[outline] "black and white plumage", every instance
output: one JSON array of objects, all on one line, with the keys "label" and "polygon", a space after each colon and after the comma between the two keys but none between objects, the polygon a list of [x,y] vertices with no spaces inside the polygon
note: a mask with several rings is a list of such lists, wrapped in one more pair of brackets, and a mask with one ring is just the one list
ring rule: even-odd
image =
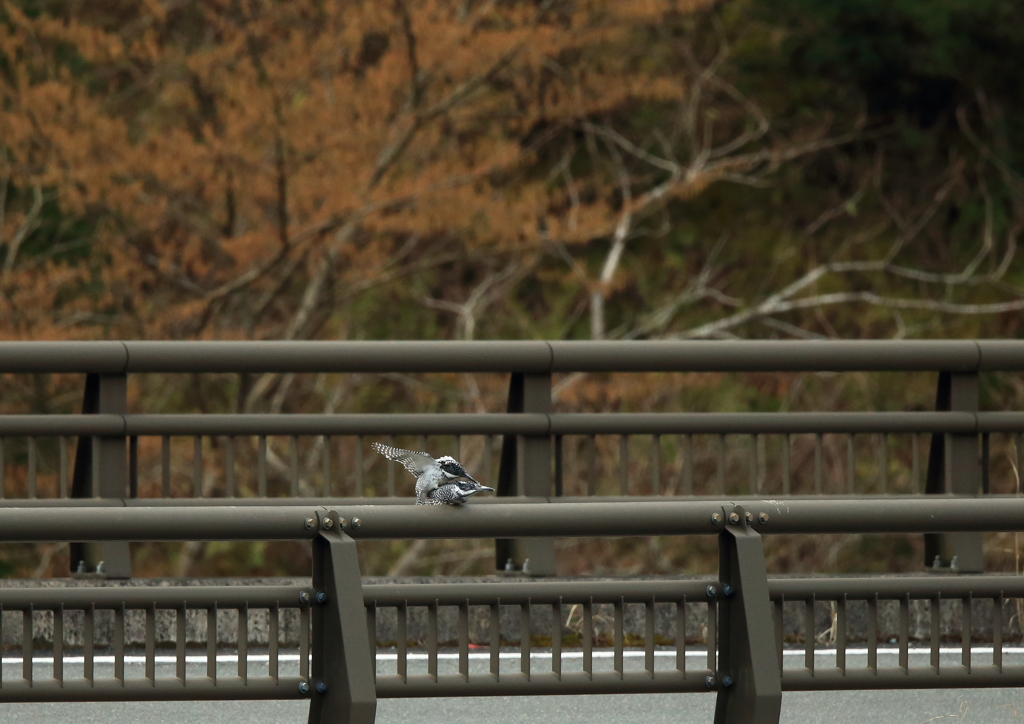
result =
[{"label": "black and white plumage", "polygon": [[400,463],[411,474],[417,478],[415,488],[417,499],[416,505],[462,505],[474,494],[485,491],[493,492],[493,488],[482,485],[468,474],[460,463],[450,456],[445,456],[435,459],[427,453],[407,450],[384,445],[380,443],[373,443],[372,448],[389,460]]}]

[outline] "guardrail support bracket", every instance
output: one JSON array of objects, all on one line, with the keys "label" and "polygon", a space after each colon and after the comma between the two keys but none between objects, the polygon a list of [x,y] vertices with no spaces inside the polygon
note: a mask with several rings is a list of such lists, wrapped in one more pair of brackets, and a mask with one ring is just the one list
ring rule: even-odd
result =
[{"label": "guardrail support bracket", "polygon": [[724,587],[731,586],[735,593],[719,600],[719,682],[732,681],[732,686],[719,686],[714,724],[778,724],[781,711],[781,679],[773,633],[774,626],[761,536],[749,528],[742,506],[725,507],[726,528],[719,534],[720,564],[720,579]]},{"label": "guardrail support bracket", "polygon": [[313,540],[313,589],[327,593],[324,603],[312,603],[312,632],[311,699],[308,724],[371,724],[375,721],[376,699],[374,676],[375,652],[370,650],[356,546],[355,541],[338,529],[336,512],[330,511],[334,524],[328,529],[322,529]]}]

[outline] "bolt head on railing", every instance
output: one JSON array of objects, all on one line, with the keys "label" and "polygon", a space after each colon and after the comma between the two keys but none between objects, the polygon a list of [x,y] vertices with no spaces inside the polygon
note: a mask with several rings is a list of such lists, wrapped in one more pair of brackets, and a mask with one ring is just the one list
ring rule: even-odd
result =
[{"label": "bolt head on railing", "polygon": [[316,592],[316,603],[323,604],[327,602],[328,598],[326,593],[322,591]]},{"label": "bolt head on railing", "polygon": [[722,677],[722,686],[725,688],[729,688],[733,686],[734,681],[731,676],[726,675]]},{"label": "bolt head on railing", "polygon": [[712,675],[707,675],[704,681],[706,688],[710,689],[714,688],[716,684],[716,678]]},{"label": "bolt head on railing", "polygon": [[315,525],[316,522],[314,518],[310,517],[305,519],[305,528],[308,530],[312,529]]},{"label": "bolt head on railing", "polygon": [[730,597],[736,592],[733,586],[729,584],[723,584],[723,593],[726,597]]},{"label": "bolt head on railing", "polygon": [[730,523],[734,524],[738,524],[740,521],[740,517],[738,513],[734,512],[729,515],[729,519]]},{"label": "bolt head on railing", "polygon": [[767,523],[769,519],[769,515],[767,513],[763,512],[758,515],[758,519],[759,523],[763,524]]},{"label": "bolt head on railing", "polygon": [[722,524],[723,520],[722,514],[716,512],[711,515],[711,523],[714,525],[718,525]]},{"label": "bolt head on railing", "polygon": [[323,528],[328,530],[333,527],[333,519],[329,517],[326,518],[325,517],[322,524]]},{"label": "bolt head on railing", "polygon": [[316,691],[321,694],[326,693],[328,687],[326,683],[322,681],[316,683]]},{"label": "bolt head on railing", "polygon": [[309,603],[310,599],[309,591],[300,591],[299,595],[299,599],[301,603]]},{"label": "bolt head on railing", "polygon": [[750,524],[753,522],[753,517],[752,513],[748,512],[744,515],[746,516],[747,523]]},{"label": "bolt head on railing", "polygon": [[299,683],[299,689],[300,693],[304,694],[308,694],[310,691],[310,687],[309,682],[303,681]]},{"label": "bolt head on railing", "polygon": [[361,522],[359,518],[352,518],[351,522],[351,526],[352,530],[360,528]]},{"label": "bolt head on railing", "polygon": [[717,596],[717,588],[713,585],[708,585],[706,588],[706,594],[708,598],[713,598]]}]

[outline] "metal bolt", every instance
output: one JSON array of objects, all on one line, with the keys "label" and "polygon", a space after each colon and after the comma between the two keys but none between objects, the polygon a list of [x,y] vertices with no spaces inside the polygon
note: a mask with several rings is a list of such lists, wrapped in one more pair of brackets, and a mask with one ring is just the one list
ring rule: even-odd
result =
[{"label": "metal bolt", "polygon": [[325,518],[324,519],[322,524],[324,529],[331,529],[333,526],[333,519],[329,517]]},{"label": "metal bolt", "polygon": [[722,679],[722,683],[723,687],[728,688],[732,687],[734,681],[731,676],[725,675]]},{"label": "metal bolt", "polygon": [[735,592],[734,587],[729,584],[723,584],[723,594],[727,597],[732,596]]},{"label": "metal bolt", "polygon": [[310,596],[308,591],[302,590],[299,594],[299,598],[300,602],[304,603],[308,603],[310,600]]},{"label": "metal bolt", "polygon": [[304,681],[299,683],[299,689],[300,693],[304,694],[308,694],[310,690],[310,686],[308,682]]},{"label": "metal bolt", "polygon": [[769,515],[767,513],[763,512],[759,514],[758,519],[759,523],[763,524],[767,523],[769,519]]},{"label": "metal bolt", "polygon": [[717,594],[717,588],[713,585],[708,585],[706,588],[706,595],[710,598],[714,598]]},{"label": "metal bolt", "polygon": [[357,529],[361,526],[361,522],[359,518],[353,518],[351,521],[351,528],[353,529]]},{"label": "metal bolt", "polygon": [[347,524],[347,520],[343,518],[339,518],[338,524],[339,530],[343,530],[346,526]]},{"label": "metal bolt", "polygon": [[327,690],[327,684],[322,681],[316,683],[316,691],[321,694],[324,694]]},{"label": "metal bolt", "polygon": [[719,513],[713,513],[711,516],[711,523],[714,525],[720,525],[723,521],[723,516]]},{"label": "metal bolt", "polygon": [[305,519],[305,528],[308,530],[312,529],[315,525],[315,519],[311,517]]},{"label": "metal bolt", "polygon": [[739,513],[734,512],[729,515],[729,519],[730,523],[734,524],[738,524],[740,520]]},{"label": "metal bolt", "polygon": [[322,591],[318,591],[316,594],[316,600],[318,604],[323,604],[327,602],[328,598],[326,593]]},{"label": "metal bolt", "polygon": [[712,675],[707,675],[704,680],[705,686],[709,689],[715,688],[716,682],[715,677]]},{"label": "metal bolt", "polygon": [[748,512],[745,515],[748,524],[750,524],[753,522],[753,518],[752,513]]}]

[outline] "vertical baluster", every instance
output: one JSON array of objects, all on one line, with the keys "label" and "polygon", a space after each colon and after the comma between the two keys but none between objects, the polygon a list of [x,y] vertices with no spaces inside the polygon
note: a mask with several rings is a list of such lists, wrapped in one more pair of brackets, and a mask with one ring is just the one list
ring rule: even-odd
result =
[{"label": "vertical baluster", "polygon": [[971,670],[972,659],[971,652],[972,612],[972,596],[969,594],[961,600],[962,612],[961,616],[962,626],[962,653],[961,658],[963,668],[964,666],[969,674]]},{"label": "vertical baluster", "polygon": [[780,675],[784,675],[783,664],[784,638],[784,596],[780,596],[774,603],[773,612],[773,620],[775,638]]},{"label": "vertical baluster", "polygon": [[693,461],[693,446],[692,435],[688,434],[683,434],[683,453],[684,457],[683,476],[683,494],[688,496],[693,495],[693,472],[694,468]]},{"label": "vertical baluster", "polygon": [[588,496],[596,496],[598,479],[596,435],[589,435],[587,439],[588,459],[587,492]]},{"label": "vertical baluster", "polygon": [[138,436],[129,436],[129,497],[134,499],[138,497],[138,461],[139,457],[138,450]]},{"label": "vertical baluster", "polygon": [[562,621],[563,610],[561,597],[556,602],[552,604],[552,630],[551,634],[552,646],[552,671],[560,680],[561,674]]},{"label": "vertical baluster", "polygon": [[310,604],[304,604],[300,606],[300,650],[299,654],[300,672],[300,677],[305,678],[309,678],[310,650]]},{"label": "vertical baluster", "polygon": [[331,448],[329,435],[322,435],[322,463],[323,467],[322,472],[322,490],[321,495],[324,497],[330,497],[332,488],[331,483]]},{"label": "vertical baluster", "polygon": [[919,440],[918,433],[911,433],[911,454],[912,458],[911,485],[911,493],[918,493],[924,492],[921,487],[920,482]]},{"label": "vertical baluster", "polygon": [[717,486],[716,493],[719,495],[725,495],[726,453],[726,437],[723,433],[718,436],[717,463]]},{"label": "vertical baluster", "polygon": [[[1017,433],[1015,436],[1017,484],[1015,490],[1018,494],[1022,491],[1021,483],[1021,479],[1024,474],[1024,444],[1024,433]],[[0,439],[0,482],[2,482],[2,439]],[[2,497],[2,491],[0,491],[0,497]]]},{"label": "vertical baluster", "polygon": [[905,672],[909,672],[909,596],[905,595],[900,598],[899,604],[900,608],[899,613],[899,632],[898,636],[899,646],[899,667]]},{"label": "vertical baluster", "polygon": [[1003,662],[1002,657],[1003,610],[1004,602],[1004,597],[1001,593],[993,599],[993,615],[992,619],[993,639],[993,666],[997,668],[998,672],[1002,673]]},{"label": "vertical baluster", "polygon": [[555,458],[554,467],[555,477],[554,481],[555,489],[555,497],[562,497],[564,494],[564,444],[562,435],[554,435],[554,454]]},{"label": "vertical baluster", "polygon": [[[389,497],[395,497],[395,470],[396,466],[392,465],[386,465],[386,495]],[[387,445],[394,447],[394,440],[393,436],[387,436]]]},{"label": "vertical baluster", "polygon": [[4,487],[5,479],[5,439],[0,436],[0,500],[5,497]]},{"label": "vertical baluster", "polygon": [[[376,614],[377,609],[376,602],[374,601],[365,606],[366,615],[369,649],[373,654],[375,659],[375,653],[377,650],[377,637]],[[373,672],[375,682],[377,675],[376,666],[373,666]]]},{"label": "vertical baluster", "polygon": [[32,499],[37,498],[37,446],[35,437],[31,436],[27,438],[27,455],[28,475],[27,479],[28,497]]},{"label": "vertical baluster", "polygon": [[398,675],[402,678],[403,682],[407,681],[408,671],[408,658],[407,654],[408,646],[408,635],[407,631],[408,621],[408,606],[404,603],[396,607],[397,627],[397,657]]},{"label": "vertical baluster", "polygon": [[847,636],[847,602],[846,595],[842,594],[836,602],[836,667],[845,674],[846,668]]},{"label": "vertical baluster", "polygon": [[52,644],[53,658],[53,678],[58,682],[59,686],[63,687],[64,676],[63,667],[64,631],[63,605],[58,604],[53,611],[54,618]]},{"label": "vertical baluster", "polygon": [[64,499],[68,498],[68,442],[65,436],[58,437],[59,490],[59,498]]},{"label": "vertical baluster", "polygon": [[156,636],[155,629],[155,605],[150,605],[145,608],[145,676],[151,684],[155,685],[155,640]]},{"label": "vertical baluster", "polygon": [[583,603],[583,634],[582,638],[583,658],[583,670],[591,679],[593,675],[593,603],[592,598],[587,597]]},{"label": "vertical baluster", "polygon": [[[4,610],[2,605],[0,605],[0,643],[2,643],[3,637],[3,616]],[[0,657],[0,689],[2,689],[3,683],[3,672],[2,657]],[[0,648],[0,653],[2,653],[2,648]]]},{"label": "vertical baluster", "polygon": [[815,623],[814,619],[815,607],[815,597],[812,595],[809,599],[805,600],[804,615],[805,661],[805,667],[813,676],[815,661]]},{"label": "vertical baluster", "polygon": [[986,494],[990,493],[990,434],[986,432],[981,435],[982,448],[981,453],[981,458],[982,492]]},{"label": "vertical baluster", "polygon": [[[207,676],[212,682],[216,683],[217,677],[217,644],[218,640],[217,629],[217,605],[213,604],[207,611]],[[302,637],[300,632],[300,641],[301,643]]]},{"label": "vertical baluster", "polygon": [[717,615],[718,611],[717,602],[713,600],[707,602],[707,666],[708,670],[714,672],[717,667],[716,661],[717,647]]},{"label": "vertical baluster", "polygon": [[176,677],[184,684],[186,680],[186,606],[184,603],[175,610],[176,624],[176,635],[175,639],[176,653]]},{"label": "vertical baluster", "polygon": [[937,594],[930,602],[930,616],[931,620],[930,643],[930,665],[937,674],[940,670],[940,661],[941,607],[941,599]]},{"label": "vertical baluster", "polygon": [[878,624],[877,619],[878,599],[876,594],[868,598],[867,603],[868,607],[867,624],[867,649],[868,667],[875,673],[877,673]]},{"label": "vertical baluster", "polygon": [[619,599],[613,602],[614,618],[613,646],[614,648],[614,671],[619,674],[619,678],[623,677],[624,639],[624,599],[620,597]]},{"label": "vertical baluster", "polygon": [[[488,434],[484,436],[484,467],[485,481],[493,480],[493,475],[494,437]],[[486,483],[490,485],[492,483]]]},{"label": "vertical baluster", "polygon": [[654,673],[654,656],[655,634],[655,601],[653,598],[645,603],[645,669],[650,675],[653,679]]},{"label": "vertical baluster", "polygon": [[531,605],[528,598],[526,602],[520,606],[520,667],[521,671],[529,681],[531,670]]},{"label": "vertical baluster", "polygon": [[95,607],[91,604],[84,609],[83,647],[84,667],[84,677],[91,687],[94,683],[95,675],[94,669],[95,611]]},{"label": "vertical baluster", "polygon": [[266,436],[260,435],[257,441],[257,496],[263,498],[267,497],[267,473],[266,468],[267,446],[267,440]]},{"label": "vertical baluster", "polygon": [[[275,603],[268,608],[268,674],[275,682],[279,682],[279,627],[280,609],[279,604]],[[371,640],[370,650],[373,654],[376,650],[374,637],[375,627],[369,628]],[[371,603],[367,608],[368,624],[372,621],[374,607]]]},{"label": "vertical baluster", "polygon": [[888,435],[884,433],[880,434],[880,441],[878,457],[879,471],[879,489],[881,494],[884,495],[887,493],[888,481],[888,469],[887,465],[888,459]]},{"label": "vertical baluster", "polygon": [[161,441],[161,492],[163,498],[171,498],[170,454],[170,437],[164,434]]},{"label": "vertical baluster", "polygon": [[815,495],[821,496],[823,489],[823,437],[821,433],[815,433],[814,463],[814,487]]},{"label": "vertical baluster", "polygon": [[234,449],[235,440],[233,436],[225,436],[223,439],[225,454],[225,497],[232,498],[236,497],[235,482],[235,472]]},{"label": "vertical baluster", "polygon": [[248,635],[248,606],[244,603],[239,606],[238,611],[237,641],[238,675],[243,683],[247,682],[247,662],[248,657],[247,653]]},{"label": "vertical baluster", "polygon": [[620,435],[620,495],[625,496],[629,495],[628,488],[629,472],[628,468],[629,464],[629,440],[628,435]]},{"label": "vertical baluster", "polygon": [[125,608],[122,603],[114,608],[114,627],[113,634],[114,638],[113,642],[114,650],[114,673],[115,679],[123,685],[125,680],[124,669],[125,645]]},{"label": "vertical baluster", "polygon": [[676,602],[676,621],[675,632],[676,654],[676,669],[682,673],[685,679],[686,669],[686,597]]},{"label": "vertical baluster", "polygon": [[756,495],[757,491],[758,463],[757,455],[758,451],[758,435],[753,433],[750,437],[749,464],[749,491],[752,495]]},{"label": "vertical baluster", "polygon": [[[289,445],[290,459],[290,493],[293,498],[299,497],[299,464],[298,441],[298,437],[294,435],[290,437]],[[387,466],[390,471],[394,466]]]},{"label": "vertical baluster", "polygon": [[652,436],[651,459],[650,458],[652,494],[656,495],[660,495],[661,489],[661,449],[660,436],[656,434]]},{"label": "vertical baluster", "polygon": [[469,673],[469,605],[468,600],[460,602],[458,609],[458,635],[459,657],[459,672],[464,681],[468,681]]},{"label": "vertical baluster", "polygon": [[789,495],[791,491],[791,464],[790,460],[791,444],[791,437],[788,433],[783,436],[782,459],[783,483],[783,495]]},{"label": "vertical baluster", "polygon": [[438,673],[438,602],[435,600],[427,606],[428,619],[427,634],[428,662],[428,673],[436,682]]},{"label": "vertical baluster", "polygon": [[22,658],[23,678],[31,688],[33,680],[33,660],[34,656],[33,635],[33,608],[30,604],[22,613]]},{"label": "vertical baluster", "polygon": [[489,606],[490,619],[489,644],[489,653],[490,673],[497,681],[499,678],[500,656],[500,599]]},{"label": "vertical baluster", "polygon": [[851,495],[855,492],[856,473],[855,464],[855,454],[854,435],[850,433],[847,437],[847,473],[846,477],[847,493]]},{"label": "vertical baluster", "polygon": [[355,494],[358,498],[364,495],[364,478],[363,455],[363,436],[356,436],[354,456],[355,474]]},{"label": "vertical baluster", "polygon": [[193,439],[193,498],[199,498],[203,496],[203,465],[202,442],[202,436],[196,435]]}]

